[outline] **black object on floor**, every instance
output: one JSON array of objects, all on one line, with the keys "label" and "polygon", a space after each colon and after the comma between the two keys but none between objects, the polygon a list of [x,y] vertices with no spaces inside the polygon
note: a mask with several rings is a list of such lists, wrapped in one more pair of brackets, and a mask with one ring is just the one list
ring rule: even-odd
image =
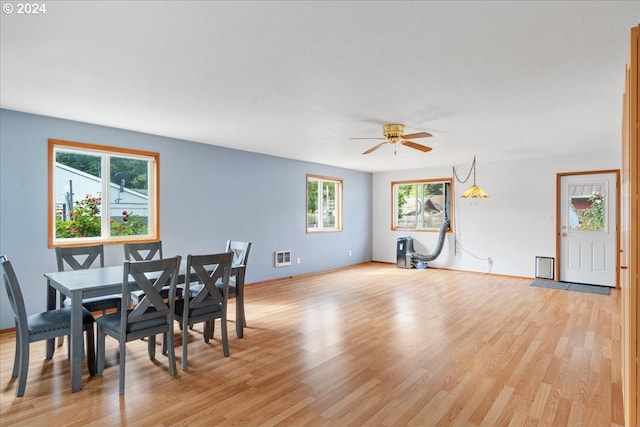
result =
[{"label": "black object on floor", "polygon": [[610,287],[566,282],[559,282],[547,280],[543,280],[535,279],[530,285],[530,286],[564,290],[576,291],[580,292],[600,294],[603,295],[609,295],[609,288]]}]

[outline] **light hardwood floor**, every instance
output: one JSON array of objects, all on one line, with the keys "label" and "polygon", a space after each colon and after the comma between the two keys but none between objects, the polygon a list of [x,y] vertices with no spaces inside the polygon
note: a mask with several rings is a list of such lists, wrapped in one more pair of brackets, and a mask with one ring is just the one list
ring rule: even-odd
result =
[{"label": "light hardwood floor", "polygon": [[509,425],[548,426],[623,426],[621,382],[619,295],[615,290],[608,296],[530,287],[532,280],[434,269],[405,271],[390,264],[368,263],[341,270],[246,286],[247,328],[243,339],[237,339],[230,321],[230,358],[223,358],[217,323],[214,341],[204,345],[200,328],[190,331],[188,371],[180,370],[180,346],[177,338],[178,376],[169,376],[166,357],[157,352],[157,361],[148,360],[145,341],[129,343],[127,353],[126,396],[118,396],[118,353],[114,340],[107,339],[107,363],[103,377],[90,377],[84,364],[83,390],[71,394],[66,346],[59,348],[51,361],[44,360],[44,343],[33,344],[25,397],[15,398],[15,382],[10,380],[14,348],[14,333],[0,334],[0,425],[197,426],[228,425],[251,426],[319,425],[342,426],[486,426]]}]

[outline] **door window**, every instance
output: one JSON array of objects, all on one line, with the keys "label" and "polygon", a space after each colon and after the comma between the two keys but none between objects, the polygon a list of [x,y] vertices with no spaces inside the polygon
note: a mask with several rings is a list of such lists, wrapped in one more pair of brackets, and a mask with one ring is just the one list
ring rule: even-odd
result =
[{"label": "door window", "polygon": [[606,197],[607,189],[606,182],[597,182],[599,183],[577,184],[569,184],[568,189],[569,193],[568,216],[569,222],[568,226],[570,231],[607,231],[606,210]]}]

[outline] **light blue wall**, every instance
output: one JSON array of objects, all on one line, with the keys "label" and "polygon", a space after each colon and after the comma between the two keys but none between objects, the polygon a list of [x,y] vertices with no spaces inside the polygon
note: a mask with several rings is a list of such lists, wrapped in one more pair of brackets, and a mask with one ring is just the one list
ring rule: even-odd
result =
[{"label": "light blue wall", "polygon": [[[46,305],[46,282],[42,273],[56,270],[55,253],[47,245],[47,215],[48,183],[47,144],[49,138],[160,152],[160,231],[165,256],[223,250],[227,239],[252,241],[252,247],[247,277],[249,283],[319,271],[372,260],[372,174],[252,153],[146,134],[0,109],[0,253],[8,256],[15,268],[22,286],[29,313],[44,310]],[[344,180],[344,202],[343,233],[305,234],[305,186],[307,173],[338,177]],[[14,326],[5,291],[0,292],[0,330]],[[274,268],[273,253],[277,250],[292,250],[293,266]],[[121,244],[105,247],[106,265],[120,264],[123,258]]]}]

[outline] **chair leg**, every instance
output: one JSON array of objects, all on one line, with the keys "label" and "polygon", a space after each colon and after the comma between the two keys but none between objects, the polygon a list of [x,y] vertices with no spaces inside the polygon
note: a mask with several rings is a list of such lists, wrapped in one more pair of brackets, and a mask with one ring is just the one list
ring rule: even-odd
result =
[{"label": "chair leg", "polygon": [[212,335],[212,330],[211,332],[212,326],[212,321],[205,321],[203,327],[203,338],[205,343],[208,343]]},{"label": "chair leg", "polygon": [[[66,298],[64,295],[60,294],[60,297],[59,308],[64,308],[64,301]],[[63,345],[65,336],[61,336],[59,337],[58,338],[58,347],[60,347]],[[69,341],[69,337],[68,336],[67,341]],[[67,356],[70,357],[70,355]]]},{"label": "chair leg", "polygon": [[96,351],[97,355],[96,372],[97,375],[102,375],[104,367],[105,357],[105,343],[106,337],[102,328],[98,325],[97,332],[97,336]]},{"label": "chair leg", "polygon": [[242,338],[243,334],[242,328],[247,327],[246,316],[244,306],[244,277],[242,277],[242,282],[238,289],[238,294],[236,298],[236,307],[237,313],[241,313],[242,319],[242,323],[241,325],[239,338]]},{"label": "chair leg", "polygon": [[125,392],[125,379],[126,357],[126,343],[125,339],[122,335],[119,340],[120,342],[119,349],[120,347],[120,352],[119,375],[119,394],[124,396]]},{"label": "chair leg", "polygon": [[187,349],[188,333],[188,329],[192,329],[193,325],[188,325],[187,315],[183,318],[182,327],[182,369],[184,372],[187,368]]},{"label": "chair leg", "polygon": [[167,333],[163,333],[165,334],[162,334],[162,347],[161,351],[162,355],[167,355]]},{"label": "chair leg", "polygon": [[45,346],[46,350],[45,355],[46,360],[50,360],[53,356],[55,351],[57,338],[60,338],[58,337],[52,339],[48,339],[44,342],[46,342]]},{"label": "chair leg", "polygon": [[18,385],[16,391],[16,397],[23,397],[26,387],[26,382],[28,374],[29,362],[29,343],[27,339],[20,338],[20,347],[19,374]]},{"label": "chair leg", "polygon": [[169,361],[169,368],[171,376],[175,376],[177,373],[175,354],[175,347],[173,341],[174,337],[173,336],[173,327],[170,327],[169,331],[165,334],[167,337],[167,342]]},{"label": "chair leg", "polygon": [[90,375],[91,376],[96,376],[96,360],[95,349],[94,336],[93,323],[88,325],[87,324],[86,333],[86,345],[87,349],[86,351],[87,363]]},{"label": "chair leg", "polygon": [[12,371],[11,378],[15,378],[18,376],[19,372],[21,356],[21,348],[20,344],[22,340],[20,338],[18,329],[16,329],[16,336],[15,349],[14,362]]},{"label": "chair leg", "polygon": [[245,314],[244,303],[243,303],[241,308],[243,320],[243,327],[247,328],[246,316]]},{"label": "chair leg", "polygon": [[155,354],[156,348],[155,349],[156,343],[156,335],[152,335],[148,337],[148,354],[150,359],[152,360],[155,358]]},{"label": "chair leg", "polygon": [[[227,328],[226,315],[223,313],[221,320],[221,333],[223,348],[223,353],[225,357],[229,356],[228,332]],[[214,322],[213,320],[212,323]]]}]

